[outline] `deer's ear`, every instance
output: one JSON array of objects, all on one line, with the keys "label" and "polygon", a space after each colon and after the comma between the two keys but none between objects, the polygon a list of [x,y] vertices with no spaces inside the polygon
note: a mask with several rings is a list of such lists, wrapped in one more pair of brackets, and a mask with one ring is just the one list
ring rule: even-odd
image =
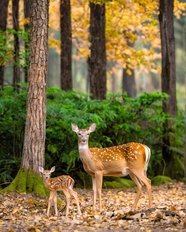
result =
[{"label": "deer's ear", "polygon": [[90,125],[89,130],[90,133],[95,131],[96,127],[96,123],[94,123]]},{"label": "deer's ear", "polygon": [[72,130],[77,133],[79,129],[77,125],[73,123],[71,123]]},{"label": "deer's ear", "polygon": [[50,171],[51,173],[55,171],[55,166],[53,166]]},{"label": "deer's ear", "polygon": [[39,166],[39,172],[43,173],[44,170],[43,167]]}]

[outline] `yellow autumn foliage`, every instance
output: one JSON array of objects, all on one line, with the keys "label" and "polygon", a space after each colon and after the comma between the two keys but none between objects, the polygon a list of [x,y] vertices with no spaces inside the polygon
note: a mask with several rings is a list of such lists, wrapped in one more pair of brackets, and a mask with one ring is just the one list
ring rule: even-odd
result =
[{"label": "yellow autumn foliage", "polygon": [[[122,67],[134,68],[136,65],[143,66],[151,71],[154,69],[158,70],[160,68],[155,65],[154,61],[160,58],[160,55],[155,52],[160,46],[159,24],[158,20],[159,8],[159,0],[115,0],[111,1],[107,0],[93,0],[94,3],[99,4],[105,3],[106,15],[106,26],[105,30],[106,34],[106,38],[107,60],[117,63]],[[90,22],[90,17],[89,0],[71,0],[71,11],[72,33],[73,44],[76,49],[76,54],[72,54],[74,59],[87,58],[90,54],[89,30]],[[60,31],[60,0],[50,0],[49,15],[49,26],[52,30],[49,30],[49,46],[56,49],[59,54],[60,51],[60,40],[56,40],[56,33]],[[174,3],[174,12],[176,17],[178,17],[186,12],[186,4],[175,0]],[[20,5],[20,27],[23,28],[25,23],[30,21],[24,17],[23,10],[23,3],[21,0]],[[8,25],[10,25],[12,21],[11,6],[11,1],[9,7]],[[130,43],[134,43],[134,47],[130,47]]]}]

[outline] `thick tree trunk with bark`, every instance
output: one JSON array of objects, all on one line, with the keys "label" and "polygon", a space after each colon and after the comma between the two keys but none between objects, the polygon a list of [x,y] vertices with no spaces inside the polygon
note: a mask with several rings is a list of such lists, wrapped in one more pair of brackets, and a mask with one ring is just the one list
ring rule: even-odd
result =
[{"label": "thick tree trunk with bark", "polygon": [[72,43],[71,24],[71,11],[70,0],[60,0],[60,18],[61,38],[61,89],[66,90],[72,90]]},{"label": "thick tree trunk with bark", "polygon": [[[17,33],[16,32],[14,35],[14,59],[13,76],[13,84],[15,89],[18,90],[18,85],[20,81],[20,75],[19,58],[19,38]],[[19,28],[19,0],[12,0],[12,9],[13,25],[13,29],[17,32],[18,32]]]},{"label": "thick tree trunk with bark", "polygon": [[[176,90],[176,84],[175,61],[175,45],[173,17],[174,4],[174,0],[160,0],[160,13],[159,17],[160,25],[161,45],[162,63],[162,71],[161,76],[162,92],[168,93],[169,98],[163,101],[163,111],[169,114],[173,117],[177,117],[177,113]],[[172,177],[175,177],[177,171],[175,166],[174,169],[173,166],[177,157],[175,153],[169,149],[170,146],[174,146],[173,141],[170,136],[173,126],[174,128],[174,123],[168,119],[163,126],[164,128],[163,144],[162,151],[163,158],[166,164],[165,174],[172,174]]]},{"label": "thick tree trunk with bark", "polygon": [[106,98],[106,50],[105,29],[105,5],[95,4],[90,2],[90,40],[91,46],[90,48],[91,52],[90,56],[88,60],[88,74],[90,82],[90,93],[92,94],[91,98],[93,99],[97,99],[102,100]]},{"label": "thick tree trunk with bark", "polygon": [[[6,31],[7,23],[8,7],[9,0],[2,0],[4,1],[0,1],[0,30],[5,31]],[[3,60],[1,61],[0,62],[0,85],[3,89],[4,81],[4,64]]]},{"label": "thick tree trunk with bark", "polygon": [[30,34],[30,46],[29,69],[28,91],[27,100],[27,112],[25,130],[22,161],[21,168],[19,172],[14,180],[11,185],[6,188],[5,191],[12,190],[17,190],[21,192],[32,191],[39,192],[45,194],[45,188],[42,180],[39,176],[39,166],[44,167],[45,138],[46,130],[46,90],[48,58],[48,9],[49,5],[48,0],[33,0],[31,1]]}]

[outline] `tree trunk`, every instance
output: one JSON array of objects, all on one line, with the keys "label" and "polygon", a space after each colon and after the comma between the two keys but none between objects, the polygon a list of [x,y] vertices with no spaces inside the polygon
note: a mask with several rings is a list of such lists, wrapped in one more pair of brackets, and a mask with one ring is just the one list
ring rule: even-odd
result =
[{"label": "tree trunk", "polygon": [[112,85],[111,89],[112,93],[116,93],[117,91],[117,78],[116,73],[112,72],[111,77],[111,81]]},{"label": "tree trunk", "polygon": [[91,99],[97,99],[102,100],[106,98],[106,51],[105,30],[105,5],[95,4],[91,2],[90,3],[90,30],[91,46],[90,48],[91,52],[90,56],[88,60],[88,75],[90,82],[90,93],[92,94]]},{"label": "tree trunk", "polygon": [[[31,0],[24,0],[24,15],[25,19],[29,20],[30,18],[30,8],[29,1]],[[26,83],[28,80],[28,69],[27,65],[25,65],[24,70],[25,74],[24,72],[24,78]],[[29,33],[30,25],[31,24],[27,21],[24,25],[24,28],[25,32]],[[29,42],[25,42],[25,52],[28,53],[29,51]],[[28,63],[28,60],[25,60],[25,64]]]},{"label": "tree trunk", "polygon": [[14,180],[11,185],[6,188],[5,191],[12,190],[17,190],[21,192],[32,191],[40,192],[44,194],[45,190],[42,179],[39,175],[39,166],[44,167],[45,138],[46,130],[46,89],[48,58],[48,14],[49,0],[33,0],[31,1],[30,34],[30,46],[29,69],[28,94],[27,97],[27,110],[25,130],[22,161],[21,168],[19,172]]},{"label": "tree trunk", "polygon": [[[185,120],[185,137],[184,150],[185,151],[184,158],[184,172],[185,176],[184,180],[184,184],[186,184],[186,117]],[[186,116],[186,102],[185,104],[185,118]],[[186,82],[185,83],[186,85]]]},{"label": "tree trunk", "polygon": [[[177,113],[176,90],[176,86],[175,63],[175,48],[174,27],[173,20],[174,0],[160,0],[160,13],[159,17],[160,25],[161,47],[162,61],[162,71],[161,76],[162,92],[168,93],[169,98],[163,101],[163,112],[170,114],[173,117],[177,117]],[[175,153],[170,150],[170,146],[174,146],[173,142],[171,139],[170,135],[174,126],[173,121],[167,120],[163,126],[164,128],[163,143],[162,152],[163,158],[166,164],[166,169],[165,174],[168,174],[172,176],[176,175],[177,170],[171,170],[175,159],[177,158]]]},{"label": "tree trunk", "polygon": [[[122,91],[125,91],[127,93],[128,97],[135,97],[136,95],[136,89],[135,78],[135,74],[133,69],[128,68],[129,71],[130,69],[131,74],[130,76],[127,72],[127,69],[123,69],[122,84]],[[130,47],[134,47],[134,42],[130,42],[128,37],[127,36],[125,32],[124,34],[127,41],[127,46]]]},{"label": "tree trunk", "polygon": [[70,0],[60,0],[60,18],[61,38],[61,89],[66,90],[72,90],[72,43],[71,24],[71,11]]},{"label": "tree trunk", "polygon": [[[18,84],[20,81],[20,75],[19,58],[19,40],[18,33],[15,33],[14,36],[14,59],[13,76],[13,83],[15,90],[18,90]],[[16,31],[14,32],[18,32],[19,28],[19,0],[12,0],[12,9],[13,25],[13,29]]]},{"label": "tree trunk", "polygon": [[[9,0],[2,0],[4,1],[0,1],[0,30],[4,31],[2,32],[6,31],[7,23],[8,7]],[[0,85],[3,89],[4,81],[4,62],[2,62],[4,61],[0,62]]]},{"label": "tree trunk", "polygon": [[122,91],[125,91],[127,93],[128,97],[132,97],[131,98],[136,96],[136,90],[135,85],[136,87],[135,83],[134,70],[132,69],[130,69],[131,73],[131,75],[128,74],[126,69],[123,69],[122,85]]}]

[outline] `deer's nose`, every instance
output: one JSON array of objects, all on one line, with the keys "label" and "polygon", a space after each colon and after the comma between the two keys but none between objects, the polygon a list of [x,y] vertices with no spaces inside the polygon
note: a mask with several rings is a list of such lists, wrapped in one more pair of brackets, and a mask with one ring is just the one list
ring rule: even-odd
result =
[{"label": "deer's nose", "polygon": [[86,139],[84,138],[83,137],[81,141],[83,142],[86,142]]}]

